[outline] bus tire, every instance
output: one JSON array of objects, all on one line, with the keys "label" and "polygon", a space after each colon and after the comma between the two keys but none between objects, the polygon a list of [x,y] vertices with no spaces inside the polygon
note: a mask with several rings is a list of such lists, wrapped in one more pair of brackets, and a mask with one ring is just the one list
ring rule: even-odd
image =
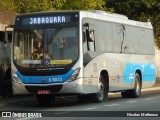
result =
[{"label": "bus tire", "polygon": [[106,100],[108,96],[108,89],[106,84],[105,83],[104,79],[102,75],[100,75],[99,81],[100,83],[99,88],[100,86],[99,92],[96,93],[92,95],[93,101],[97,103],[100,103]]},{"label": "bus tire", "polygon": [[121,94],[123,98],[138,98],[141,94],[141,82],[140,77],[138,73],[136,73],[135,76],[135,80],[134,89],[132,90],[122,91]]},{"label": "bus tire", "polygon": [[51,102],[51,97],[52,99],[51,95],[36,95],[36,98],[39,104],[42,105],[49,105]]},{"label": "bus tire", "polygon": [[134,89],[130,91],[130,94],[132,98],[138,98],[141,94],[141,81],[140,77],[138,73],[136,73],[135,76],[135,80]]}]

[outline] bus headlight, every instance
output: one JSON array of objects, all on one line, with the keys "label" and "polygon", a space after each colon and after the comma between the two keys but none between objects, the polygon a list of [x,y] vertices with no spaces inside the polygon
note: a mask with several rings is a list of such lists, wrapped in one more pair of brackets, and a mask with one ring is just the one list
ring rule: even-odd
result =
[{"label": "bus headlight", "polygon": [[75,69],[71,75],[67,80],[67,82],[70,82],[76,80],[77,77],[80,71],[80,68],[76,68],[78,69]]},{"label": "bus headlight", "polygon": [[22,82],[14,71],[12,71],[12,76],[14,81],[21,84]]}]

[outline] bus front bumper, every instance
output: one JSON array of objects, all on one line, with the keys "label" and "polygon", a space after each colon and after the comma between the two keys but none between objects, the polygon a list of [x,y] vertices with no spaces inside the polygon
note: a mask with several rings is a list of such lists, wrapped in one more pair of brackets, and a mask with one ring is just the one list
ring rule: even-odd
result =
[{"label": "bus front bumper", "polygon": [[79,81],[82,81],[82,78],[79,79],[72,82],[59,83],[49,84],[28,84],[18,83],[14,81],[12,82],[13,88],[13,92],[15,95],[24,94],[79,94],[83,93],[83,87],[82,82]]}]

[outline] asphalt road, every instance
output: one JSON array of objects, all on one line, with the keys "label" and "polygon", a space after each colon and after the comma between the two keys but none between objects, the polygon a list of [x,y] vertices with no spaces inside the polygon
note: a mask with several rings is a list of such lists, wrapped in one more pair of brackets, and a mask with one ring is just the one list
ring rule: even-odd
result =
[{"label": "asphalt road", "polygon": [[[23,120],[40,120],[44,119],[49,120],[49,119],[60,120],[64,119],[69,120],[79,120],[83,119],[83,120],[87,119],[96,120],[103,119],[116,120],[123,120],[127,119],[135,120],[139,119],[146,120],[158,120],[160,119],[160,81],[158,81],[156,85],[152,88],[142,90],[142,94],[140,98],[122,98],[120,94],[120,93],[113,94],[109,94],[109,99],[106,101],[102,103],[93,103],[89,101],[81,102],[79,102],[75,96],[71,97],[70,96],[66,97],[58,97],[56,103],[52,103],[48,106],[41,106],[37,103],[35,98],[32,96],[25,96],[10,98],[1,98],[0,101],[0,111],[5,111],[21,113],[21,114],[27,112],[26,114],[31,113],[40,113],[36,115],[42,115],[42,118],[26,118],[16,117],[17,114],[14,115],[15,118],[0,118],[0,119]],[[155,115],[152,118],[151,115]],[[157,114],[159,117],[156,117]],[[146,115],[145,117],[143,116]]]}]

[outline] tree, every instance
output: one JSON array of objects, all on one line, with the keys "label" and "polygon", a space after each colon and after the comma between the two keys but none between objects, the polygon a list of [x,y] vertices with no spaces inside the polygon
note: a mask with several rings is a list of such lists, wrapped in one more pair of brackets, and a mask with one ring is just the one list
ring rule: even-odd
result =
[{"label": "tree", "polygon": [[155,41],[158,47],[160,48],[160,17],[160,4],[159,0],[106,0],[106,6],[107,8],[111,8],[115,11],[114,12],[126,15],[131,19],[145,22],[148,21],[150,21],[152,24],[154,28]]},{"label": "tree", "polygon": [[146,21],[150,20],[154,28],[155,42],[160,49],[160,4],[159,0],[0,0],[0,9],[12,10],[13,11],[20,13],[25,13],[41,11],[45,11],[64,10],[106,10],[126,15],[131,19],[145,22]]},{"label": "tree", "polygon": [[20,13],[36,12],[39,11],[46,11],[63,10],[87,10],[96,9],[105,10],[105,4],[104,0],[1,0],[0,5],[2,7],[8,10],[12,10],[17,12]]},{"label": "tree", "polygon": [[66,3],[68,3],[63,5],[63,9],[72,10],[85,10],[98,9],[96,10],[100,9],[98,10],[104,10],[105,8],[104,7],[105,3],[104,0],[66,0]]},{"label": "tree", "polygon": [[0,9],[11,10],[13,10],[14,12],[15,6],[13,2],[15,0],[0,0]]}]

